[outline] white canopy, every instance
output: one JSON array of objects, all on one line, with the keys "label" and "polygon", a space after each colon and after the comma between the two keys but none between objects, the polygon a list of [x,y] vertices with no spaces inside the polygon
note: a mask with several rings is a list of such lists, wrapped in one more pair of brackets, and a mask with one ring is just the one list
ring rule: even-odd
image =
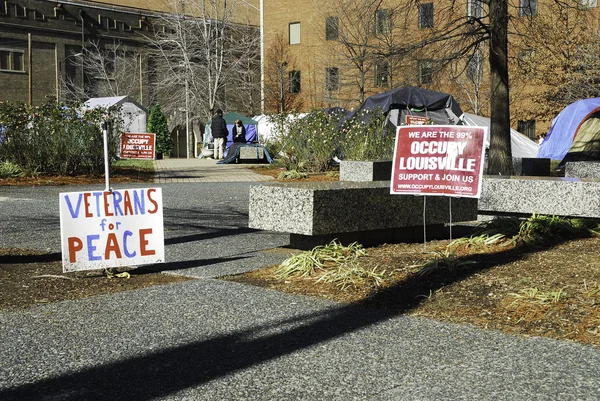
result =
[{"label": "white canopy", "polygon": [[125,132],[140,133],[146,133],[147,114],[146,110],[140,105],[126,96],[117,96],[115,97],[106,97],[92,98],[86,101],[83,106],[84,109],[107,108],[118,105],[121,105],[121,112],[124,123],[124,128]]},{"label": "white canopy", "polygon": [[[537,156],[539,145],[529,138],[517,131],[511,128],[511,139],[512,157],[519,158],[536,158]],[[489,133],[490,123],[490,119],[488,118],[469,113],[464,113],[463,118],[465,125],[470,126],[488,126],[488,133],[485,142],[485,149],[489,148],[490,144]]]}]

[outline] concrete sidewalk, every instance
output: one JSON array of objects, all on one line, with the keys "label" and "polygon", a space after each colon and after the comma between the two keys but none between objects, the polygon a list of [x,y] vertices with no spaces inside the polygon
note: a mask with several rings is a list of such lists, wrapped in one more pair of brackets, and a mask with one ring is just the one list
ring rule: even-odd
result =
[{"label": "concrete sidewalk", "polygon": [[272,180],[272,177],[258,174],[252,171],[251,167],[266,164],[217,164],[217,160],[193,158],[188,159],[182,158],[172,158],[154,161],[156,173],[155,183],[207,182],[256,182]]}]

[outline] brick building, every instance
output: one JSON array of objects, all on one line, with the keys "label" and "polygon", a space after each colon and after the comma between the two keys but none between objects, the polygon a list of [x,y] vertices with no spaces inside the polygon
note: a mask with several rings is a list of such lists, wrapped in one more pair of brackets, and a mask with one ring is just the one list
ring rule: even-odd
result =
[{"label": "brick building", "polygon": [[[119,45],[120,50],[139,58],[134,61],[136,80],[125,95],[148,108],[155,91],[149,69],[149,59],[141,56],[148,43],[144,36],[151,33],[152,25],[161,13],[169,13],[172,7],[182,7],[185,14],[185,0],[164,1],[160,0],[108,0],[90,1],[76,0],[56,1],[34,0],[0,0],[0,101],[19,101],[39,104],[49,97],[64,100],[69,92],[76,92],[83,84],[87,97],[94,94],[88,91],[98,78],[85,73],[81,60],[83,47],[95,43],[101,48]],[[259,26],[258,0],[242,1],[235,17],[239,22]]]},{"label": "brick building", "polygon": [[[283,101],[302,112],[313,108],[339,106],[352,109],[370,95],[407,84],[452,93],[465,111],[489,116],[488,45],[482,41],[478,51],[465,54],[451,64],[446,59],[467,39],[459,38],[453,44],[434,44],[423,47],[410,47],[409,42],[416,43],[452,21],[472,21],[475,27],[479,17],[485,22],[487,10],[480,0],[464,0],[456,2],[445,0],[428,0],[417,3],[400,0],[385,0],[381,2],[347,2],[336,0],[300,2],[289,0],[264,0],[265,93],[286,90],[287,99],[282,95],[267,102],[267,110],[275,111]],[[574,55],[586,52],[594,54],[600,53],[600,42],[592,30],[585,29],[597,27],[596,1],[564,3],[541,0],[520,0],[510,6],[509,66],[511,90],[511,124],[532,138],[548,129],[551,121],[562,106],[579,97],[600,96],[593,79],[590,65]],[[402,50],[401,41],[406,43],[405,52],[398,52],[391,57],[386,56],[386,50],[394,46]],[[582,72],[579,76],[567,76],[571,70]],[[564,85],[564,89],[553,90],[553,85]],[[547,99],[557,100],[548,108]],[[572,25],[562,27],[564,20]],[[576,33],[572,24],[581,28]],[[280,41],[286,46],[276,46]]]}]

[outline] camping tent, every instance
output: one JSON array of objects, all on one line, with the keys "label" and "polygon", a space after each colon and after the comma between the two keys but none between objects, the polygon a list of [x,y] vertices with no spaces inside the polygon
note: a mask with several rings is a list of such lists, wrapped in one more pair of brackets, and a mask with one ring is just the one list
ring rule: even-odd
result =
[{"label": "camping tent", "polygon": [[[536,158],[538,153],[539,145],[529,138],[517,131],[511,128],[510,132],[511,136],[511,141],[512,157],[521,158]],[[473,126],[488,127],[488,131],[484,145],[486,149],[489,148],[490,142],[489,136],[490,134],[490,119],[488,118],[469,113],[464,113],[463,119],[464,125]]]},{"label": "camping tent", "polygon": [[561,165],[569,161],[586,160],[600,160],[600,98],[591,98],[577,101],[564,108],[555,118],[552,123],[549,131],[539,148],[538,157],[562,161]]},{"label": "camping tent", "polygon": [[121,106],[121,117],[123,118],[124,126],[124,132],[139,133],[147,133],[147,111],[140,105],[126,96],[118,96],[116,97],[108,97],[92,98],[86,101],[83,106],[84,109],[104,108],[108,108],[119,105]]},{"label": "camping tent", "polygon": [[406,116],[410,115],[413,116],[425,117],[433,121],[434,124],[445,125],[451,124],[452,125],[459,124],[463,112],[458,103],[451,95],[441,92],[433,91],[417,87],[408,86],[388,91],[368,97],[353,113],[349,113],[344,120],[348,120],[356,116],[359,118],[364,110],[373,109],[380,109],[387,113],[387,118],[388,124],[392,128],[406,124]]},{"label": "camping tent", "polygon": [[[246,129],[246,136],[245,134],[246,143],[254,143],[258,142],[258,129],[257,131],[258,122],[253,119],[234,112],[230,112],[223,115],[223,117],[227,125],[228,133],[226,147],[229,148],[233,143],[233,138],[231,132],[236,120],[241,120]],[[210,142],[211,134],[211,121],[209,120],[205,126],[204,143],[205,145]]]}]

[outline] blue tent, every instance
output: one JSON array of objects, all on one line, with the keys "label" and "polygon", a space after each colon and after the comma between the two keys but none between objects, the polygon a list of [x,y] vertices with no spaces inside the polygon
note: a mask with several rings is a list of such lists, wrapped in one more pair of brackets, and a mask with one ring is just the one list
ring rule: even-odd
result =
[{"label": "blue tent", "polygon": [[[226,148],[229,148],[233,143],[232,129],[234,125],[236,120],[241,120],[246,129],[245,143],[258,143],[258,135],[257,128],[258,122],[250,118],[234,112],[231,112],[224,114],[223,118],[224,118],[227,125],[228,133]],[[206,125],[205,132],[205,136],[204,140],[205,144],[209,142],[211,136],[210,132],[211,121],[209,120]]]},{"label": "blue tent", "polygon": [[549,131],[540,146],[537,156],[539,158],[548,158],[562,161],[561,165],[568,161],[583,160],[600,160],[600,98],[591,98],[577,101],[567,106],[554,118]]}]

